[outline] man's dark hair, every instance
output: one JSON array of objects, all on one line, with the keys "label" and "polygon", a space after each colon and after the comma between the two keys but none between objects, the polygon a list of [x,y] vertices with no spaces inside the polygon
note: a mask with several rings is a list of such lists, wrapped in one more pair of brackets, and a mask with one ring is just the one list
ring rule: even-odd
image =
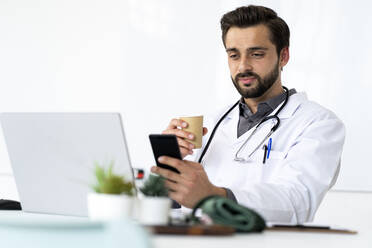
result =
[{"label": "man's dark hair", "polygon": [[240,7],[223,15],[220,22],[222,31],[222,38],[224,46],[226,47],[225,41],[227,32],[231,27],[235,27],[244,28],[261,24],[265,25],[270,31],[270,40],[276,47],[277,53],[279,57],[280,51],[284,48],[289,46],[289,41],[290,33],[289,28],[285,21],[278,16],[276,12],[269,8],[261,6],[250,5],[248,6]]}]

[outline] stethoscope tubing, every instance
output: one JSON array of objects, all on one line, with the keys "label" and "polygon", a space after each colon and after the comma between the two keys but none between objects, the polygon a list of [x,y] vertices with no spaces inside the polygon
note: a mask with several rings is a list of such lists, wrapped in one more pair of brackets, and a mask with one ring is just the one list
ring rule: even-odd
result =
[{"label": "stethoscope tubing", "polygon": [[[264,122],[270,119],[275,118],[277,122],[273,127],[270,132],[260,144],[249,156],[249,157],[264,143],[267,138],[271,136],[272,133],[276,131],[280,124],[280,120],[278,116],[278,115],[281,111],[286,105],[288,101],[289,97],[289,90],[285,86],[281,86],[285,89],[286,93],[286,97],[283,104],[282,105],[274,114],[263,118],[256,126],[255,130],[253,132],[240,148],[236,154],[236,160],[239,161],[239,159],[237,155],[242,148],[249,140],[256,131],[259,126]],[[202,152],[201,155],[198,160],[198,163],[201,163],[203,158],[207,151],[210,145],[219,126],[229,113],[239,104],[240,100],[238,100],[229,110],[224,113],[224,114],[218,121],[213,129],[211,134],[207,142],[205,147]]]}]

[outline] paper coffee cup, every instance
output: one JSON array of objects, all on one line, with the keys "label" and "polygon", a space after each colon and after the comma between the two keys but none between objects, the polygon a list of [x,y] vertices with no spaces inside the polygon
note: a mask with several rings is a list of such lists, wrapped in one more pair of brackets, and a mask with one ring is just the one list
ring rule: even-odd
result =
[{"label": "paper coffee cup", "polygon": [[194,140],[185,139],[189,142],[195,145],[195,148],[200,148],[202,147],[203,127],[203,116],[193,116],[191,117],[180,117],[180,120],[182,120],[188,123],[188,125],[185,129],[184,126],[182,129],[191,133],[195,135],[195,136]]}]

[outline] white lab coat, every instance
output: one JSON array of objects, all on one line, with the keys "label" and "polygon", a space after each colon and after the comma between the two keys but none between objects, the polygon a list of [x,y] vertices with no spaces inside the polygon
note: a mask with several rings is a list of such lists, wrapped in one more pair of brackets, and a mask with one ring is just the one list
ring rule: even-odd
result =
[{"label": "white lab coat", "polygon": [[[239,108],[235,107],[221,123],[202,162],[209,179],[214,185],[231,189],[239,203],[255,210],[263,216],[268,222],[285,222],[293,224],[307,222],[312,220],[319,205],[325,194],[336,181],[340,166],[340,161],[345,135],[345,129],[343,124],[332,112],[317,104],[308,100],[305,93],[297,93],[290,96],[287,104],[278,115],[281,121],[279,128],[272,135],[272,148],[269,159],[263,164],[264,149],[260,149],[252,155],[248,163],[234,161],[235,154],[254,129],[250,129],[247,133],[237,138],[237,129],[239,117]],[[267,121],[260,126],[257,132],[239,155],[246,157],[262,140],[266,136],[273,125],[273,121]],[[197,161],[215,124],[228,107],[214,117],[205,120],[209,133],[203,140],[203,147],[192,156],[185,157],[187,159]]]}]

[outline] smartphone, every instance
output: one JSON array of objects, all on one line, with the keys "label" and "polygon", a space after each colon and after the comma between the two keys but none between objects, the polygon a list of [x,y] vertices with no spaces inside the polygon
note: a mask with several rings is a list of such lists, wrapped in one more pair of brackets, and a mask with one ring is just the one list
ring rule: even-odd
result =
[{"label": "smartphone", "polygon": [[164,164],[158,162],[158,158],[161,156],[167,156],[175,158],[182,160],[182,159],[177,139],[175,135],[161,134],[150,134],[149,136],[152,148],[157,166],[179,173],[179,171],[175,168],[171,166]]}]

